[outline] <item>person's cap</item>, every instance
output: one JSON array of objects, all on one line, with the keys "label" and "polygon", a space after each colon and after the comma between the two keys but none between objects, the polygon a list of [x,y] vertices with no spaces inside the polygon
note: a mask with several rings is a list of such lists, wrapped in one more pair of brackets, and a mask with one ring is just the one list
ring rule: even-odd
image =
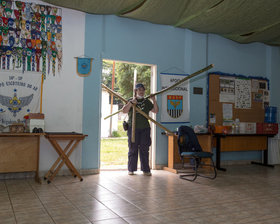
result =
[{"label": "person's cap", "polygon": [[145,88],[143,84],[142,83],[138,83],[137,85],[136,83],[135,89],[143,88],[145,91]]}]

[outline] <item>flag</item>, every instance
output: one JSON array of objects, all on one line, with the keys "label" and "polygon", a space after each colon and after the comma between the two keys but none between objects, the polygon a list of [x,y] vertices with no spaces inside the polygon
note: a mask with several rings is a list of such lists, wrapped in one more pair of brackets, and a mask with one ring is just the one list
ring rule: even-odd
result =
[{"label": "flag", "polygon": [[19,71],[0,71],[0,125],[7,126],[13,123],[17,122],[24,123],[24,116],[29,113],[39,113],[40,111],[41,82],[41,73],[35,72],[27,72],[23,73]]},{"label": "flag", "polygon": [[[189,122],[189,115],[190,111],[189,104],[189,83],[190,82],[186,81],[185,82],[162,94],[162,103],[161,118],[161,122],[181,122],[179,123],[185,122]],[[178,82],[182,79],[186,77],[187,76],[183,74],[161,73],[161,81],[162,89],[164,89],[168,87],[173,85]]]}]

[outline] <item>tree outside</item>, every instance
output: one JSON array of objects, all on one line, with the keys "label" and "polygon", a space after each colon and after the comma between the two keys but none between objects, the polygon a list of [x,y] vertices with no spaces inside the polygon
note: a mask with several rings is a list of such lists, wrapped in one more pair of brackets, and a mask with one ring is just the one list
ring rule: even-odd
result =
[{"label": "tree outside", "polygon": [[[120,62],[116,62],[115,71],[115,80],[114,91],[115,91],[121,94],[124,98],[128,99],[132,97],[133,95],[134,70],[136,69],[137,71],[137,83],[143,83],[146,89],[146,95],[150,95],[150,83],[151,67],[149,66],[133,64],[124,63]],[[113,61],[109,61],[105,60],[103,62],[102,83],[106,85],[107,87],[111,88],[112,86],[112,79]]]}]

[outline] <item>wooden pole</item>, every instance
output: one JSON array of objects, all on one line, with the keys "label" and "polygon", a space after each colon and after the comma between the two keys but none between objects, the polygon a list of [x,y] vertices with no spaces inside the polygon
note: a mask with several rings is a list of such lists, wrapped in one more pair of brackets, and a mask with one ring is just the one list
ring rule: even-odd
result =
[{"label": "wooden pole", "polygon": [[[135,108],[137,112],[138,112],[149,120],[151,121],[164,130],[168,133],[171,133],[169,134],[174,135],[174,133],[156,121],[150,117],[144,112],[140,109],[136,107]],[[126,103],[129,101],[127,100],[117,93],[113,91],[105,85],[103,84],[101,84],[102,88],[103,88],[108,92],[114,95],[120,99],[125,103]]]},{"label": "wooden pole", "polygon": [[[204,72],[214,67],[213,63],[212,65],[211,63],[210,65],[188,76],[171,86],[164,89],[160,91],[150,95],[145,98],[151,98],[149,97],[154,96],[160,94],[169,90],[177,86],[178,85],[179,85],[187,80]],[[123,110],[119,110],[119,111],[113,114],[109,115],[103,119],[106,119],[122,111]]]},{"label": "wooden pole", "polygon": [[190,75],[182,79],[173,85],[162,90],[152,94],[146,97],[146,98],[150,98],[149,97],[164,93],[165,92],[181,84],[187,80],[193,78],[193,77],[198,75],[214,67],[213,63],[212,65],[211,63],[210,65],[194,73],[193,73]]},{"label": "wooden pole", "polygon": [[[113,61],[112,77],[112,81],[111,86],[112,86],[112,90],[114,90],[115,76],[115,61]],[[111,101],[110,110],[110,114],[112,114],[113,110],[113,97],[114,97],[112,93],[111,96]],[[112,135],[112,116],[110,119],[109,134],[111,137]]]},{"label": "wooden pole", "polygon": [[[137,105],[133,104],[133,108],[132,121],[132,129],[131,142],[134,143],[135,143],[135,137],[136,121],[136,106]],[[136,97],[136,90],[134,90],[134,97]]]},{"label": "wooden pole", "polygon": [[104,120],[105,120],[111,117],[112,116],[113,116],[123,111],[122,110],[121,108],[120,110],[119,110],[116,112],[109,115],[104,118]]},{"label": "wooden pole", "polygon": [[42,73],[41,78],[41,85],[40,100],[40,113],[42,113],[42,104],[43,90],[44,77]]}]

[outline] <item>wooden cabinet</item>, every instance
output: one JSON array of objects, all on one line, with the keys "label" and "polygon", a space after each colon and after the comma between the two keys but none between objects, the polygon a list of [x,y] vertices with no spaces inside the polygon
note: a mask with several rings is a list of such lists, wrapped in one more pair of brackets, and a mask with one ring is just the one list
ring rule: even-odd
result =
[{"label": "wooden cabinet", "polygon": [[0,173],[23,172],[29,172],[33,171],[36,173],[35,178],[39,183],[39,175],[38,177],[39,160],[40,136],[44,133],[0,133]]}]

